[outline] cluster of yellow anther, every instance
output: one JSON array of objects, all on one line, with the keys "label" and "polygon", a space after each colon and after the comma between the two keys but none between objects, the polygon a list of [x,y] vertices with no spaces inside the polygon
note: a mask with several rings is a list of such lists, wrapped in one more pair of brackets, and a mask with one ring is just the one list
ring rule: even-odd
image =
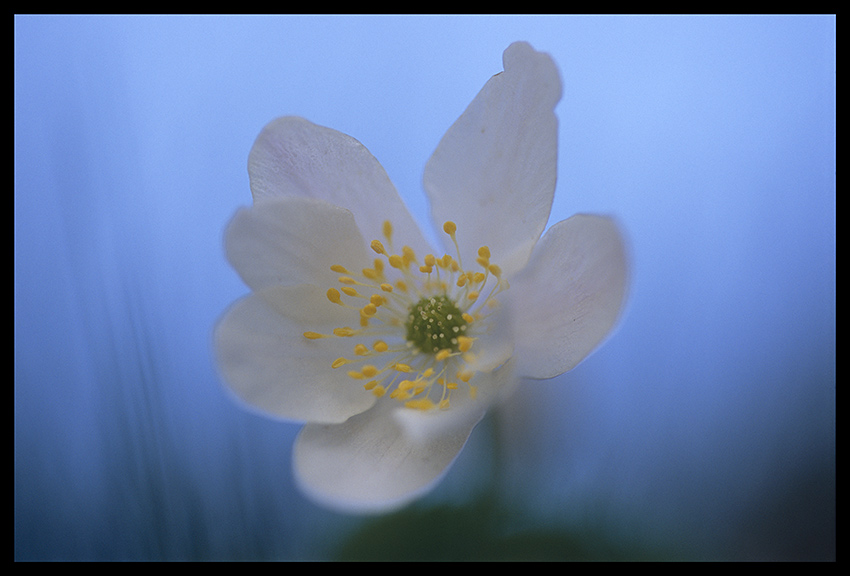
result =
[{"label": "cluster of yellow anther", "polygon": [[470,381],[476,373],[471,366],[473,345],[485,319],[498,303],[495,296],[508,287],[498,266],[490,263],[490,250],[485,246],[479,248],[476,262],[481,269],[467,270],[462,266],[456,235],[457,227],[453,222],[446,222],[442,230],[452,238],[458,257],[427,254],[420,263],[411,247],[403,246],[399,255],[392,252],[392,224],[387,220],[382,227],[385,243],[375,239],[369,245],[378,256],[371,267],[354,272],[339,264],[331,265],[331,270],[339,274],[340,287],[327,289],[327,297],[330,302],[351,309],[358,317],[358,327],[337,327],[329,334],[305,332],[304,337],[310,339],[335,337],[354,338],[360,341],[353,346],[353,358],[336,358],[330,365],[334,370],[348,365],[348,378],[365,381],[364,388],[379,397],[387,395],[404,403],[407,407],[424,410],[448,408],[452,392],[460,382],[467,386],[471,397],[475,398],[476,388]]}]

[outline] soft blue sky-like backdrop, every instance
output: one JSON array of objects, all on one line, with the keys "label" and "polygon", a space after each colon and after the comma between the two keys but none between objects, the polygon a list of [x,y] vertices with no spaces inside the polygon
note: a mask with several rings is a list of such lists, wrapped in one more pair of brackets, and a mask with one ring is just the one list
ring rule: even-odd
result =
[{"label": "soft blue sky-like backdrop", "polygon": [[645,550],[658,546],[701,559],[829,559],[835,551],[835,18],[831,16],[747,17],[63,17],[15,17],[15,554],[17,559],[322,559],[335,557],[337,545],[371,521],[320,510],[295,491],[290,470],[291,445],[299,426],[265,419],[234,405],[221,386],[211,355],[211,329],[227,305],[248,291],[223,258],[222,231],[236,208],[251,202],[246,169],[247,153],[262,126],[278,115],[300,115],[358,138],[381,161],[412,211],[427,223],[421,170],[442,135],[492,74],[501,71],[501,52],[516,39],[552,54],[561,71],[559,178],[550,224],[579,212],[610,213],[620,219],[630,243],[634,278],[626,316],[615,336],[575,370],[552,381],[527,383],[506,407],[481,425],[443,484],[414,509],[465,505],[486,493],[519,514],[525,526],[592,527]]}]

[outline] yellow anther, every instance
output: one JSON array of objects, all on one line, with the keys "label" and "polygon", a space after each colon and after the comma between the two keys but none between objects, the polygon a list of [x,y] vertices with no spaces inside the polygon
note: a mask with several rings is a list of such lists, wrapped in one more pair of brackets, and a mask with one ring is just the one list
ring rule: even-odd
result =
[{"label": "yellow anther", "polygon": [[432,272],[433,268],[432,266],[431,266],[424,265],[419,267],[419,271],[422,273],[428,274]]},{"label": "yellow anther", "polygon": [[433,375],[434,371],[433,369],[429,367],[425,371],[420,374],[424,378],[428,378]]},{"label": "yellow anther", "polygon": [[471,349],[473,343],[473,339],[465,336],[458,336],[457,341],[458,339],[458,349],[462,352],[466,352]]},{"label": "yellow anther", "polygon": [[382,274],[384,267],[384,263],[382,259],[377,258],[373,259],[374,269],[378,274]]},{"label": "yellow anther", "polygon": [[408,290],[407,284],[404,281],[400,280],[396,282],[396,286],[399,290],[403,292],[407,292]]},{"label": "yellow anther", "polygon": [[410,390],[410,389],[415,387],[416,383],[410,380],[405,379],[400,382],[399,381],[398,387],[400,390],[405,391]]},{"label": "yellow anther", "polygon": [[407,373],[412,372],[412,368],[409,365],[401,363],[396,363],[393,367],[396,371],[401,372]]},{"label": "yellow anther", "polygon": [[462,317],[467,323],[468,324],[472,323],[474,321],[474,317],[470,314],[465,312],[463,314],[462,312]]},{"label": "yellow anther", "polygon": [[342,276],[338,278],[338,282],[345,284],[355,284],[356,282],[353,278],[346,276]]},{"label": "yellow anther", "polygon": [[361,371],[364,376],[369,378],[373,377],[378,374],[378,369],[372,365],[364,365]]},{"label": "yellow anther", "polygon": [[448,358],[451,354],[451,350],[449,349],[443,349],[438,352],[435,356],[436,361],[441,362],[439,361],[443,361]]},{"label": "yellow anther", "polygon": [[354,336],[355,332],[352,328],[348,327],[340,327],[333,330],[333,335],[340,337],[349,337]]},{"label": "yellow anther", "polygon": [[432,254],[427,254],[424,258],[424,262],[426,266],[433,267],[437,262],[435,256]]},{"label": "yellow anther", "polygon": [[445,384],[445,387],[450,390],[456,389],[458,388],[458,384],[455,382],[449,382]]},{"label": "yellow anther", "polygon": [[471,301],[475,300],[479,297],[479,293],[476,291],[472,291],[467,295],[467,299]]},{"label": "yellow anther", "polygon": [[362,379],[365,377],[364,376],[361,372],[357,371],[348,371],[347,375],[351,378],[354,379]]},{"label": "yellow anther", "polygon": [[385,238],[389,241],[391,241],[393,230],[392,224],[389,220],[383,221],[382,232]]},{"label": "yellow anther", "polygon": [[374,294],[370,297],[370,301],[374,306],[378,307],[385,303],[387,301],[386,300],[382,295],[378,294]]},{"label": "yellow anther", "polygon": [[481,266],[486,269],[489,265],[489,260],[490,259],[478,256],[480,257],[476,258],[476,262]]},{"label": "yellow anther", "polygon": [[377,386],[378,382],[377,380],[372,380],[364,384],[364,388],[368,391],[373,389]]},{"label": "yellow anther", "polygon": [[378,253],[379,254],[386,254],[383,244],[378,240],[376,239],[371,241],[371,245],[370,245],[374,252]]},{"label": "yellow anther", "polygon": [[439,404],[439,408],[442,410],[445,410],[449,408],[449,400],[450,399],[446,398],[442,400],[441,400]]},{"label": "yellow anther", "polygon": [[445,268],[449,268],[452,264],[453,260],[451,256],[447,254],[446,254],[438,261],[441,267]]},{"label": "yellow anther", "polygon": [[404,261],[402,257],[395,254],[388,257],[388,262],[393,268],[400,269],[404,267]]},{"label": "yellow anther", "polygon": [[408,246],[403,246],[402,251],[402,256],[405,266],[407,266],[412,262],[416,260],[415,254],[412,248]]},{"label": "yellow anther", "polygon": [[488,259],[492,256],[491,255],[489,248],[487,246],[483,246],[479,248],[478,253],[479,257],[480,257]]},{"label": "yellow anther", "polygon": [[327,297],[332,303],[341,304],[341,296],[339,291],[333,288],[329,288],[327,292]]},{"label": "yellow anther", "polygon": [[455,234],[457,227],[455,223],[451,221],[446,221],[443,226],[443,229],[445,233],[451,236]]},{"label": "yellow anther", "polygon": [[314,332],[307,331],[309,332],[303,332],[303,336],[308,339],[320,339],[325,337],[324,335]]},{"label": "yellow anther", "polygon": [[377,397],[381,397],[385,395],[386,391],[386,390],[383,386],[379,385],[377,385],[372,389],[372,393]]},{"label": "yellow anther", "polygon": [[474,272],[472,280],[476,283],[480,283],[484,281],[486,277],[487,276],[483,273],[479,272]]},{"label": "yellow anther", "polygon": [[344,286],[340,288],[342,292],[349,296],[355,297],[359,295],[356,289],[349,286]]},{"label": "yellow anther", "polygon": [[502,277],[501,276],[501,269],[498,265],[492,264],[488,267],[489,272],[498,278]]},{"label": "yellow anther", "polygon": [[336,264],[330,267],[331,270],[337,273],[345,274],[349,274],[349,271],[344,267],[340,265]]},{"label": "yellow anther", "polygon": [[334,360],[334,361],[331,366],[335,369],[349,362],[346,358],[341,357]]},{"label": "yellow anther", "polygon": [[459,287],[463,287],[467,282],[467,275],[465,274],[461,274],[458,278],[456,285]]},{"label": "yellow anther", "polygon": [[407,400],[413,396],[408,391],[404,391],[397,388],[390,393],[390,397],[399,400]]},{"label": "yellow anther", "polygon": [[414,409],[423,410],[430,410],[436,407],[433,401],[428,398],[424,398],[420,399],[410,400],[405,403],[405,406]]},{"label": "yellow anther", "polygon": [[362,275],[366,278],[373,280],[377,279],[380,277],[379,273],[375,270],[367,268],[366,268],[362,270]]},{"label": "yellow anther", "polygon": [[385,291],[386,292],[392,292],[394,287],[390,284],[386,283],[382,283],[380,286],[381,290]]},{"label": "yellow anther", "polygon": [[388,346],[385,341],[380,340],[376,340],[373,345],[373,349],[377,352],[384,352],[388,350]]},{"label": "yellow anther", "polygon": [[474,372],[467,370],[462,370],[457,373],[457,378],[466,383],[474,376]]},{"label": "yellow anther", "polygon": [[365,345],[361,344],[357,344],[354,348],[353,350],[355,354],[360,356],[364,356],[369,354],[369,350]]},{"label": "yellow anther", "polygon": [[369,303],[361,309],[361,313],[366,316],[370,317],[377,313],[377,308],[374,304],[370,303]]}]

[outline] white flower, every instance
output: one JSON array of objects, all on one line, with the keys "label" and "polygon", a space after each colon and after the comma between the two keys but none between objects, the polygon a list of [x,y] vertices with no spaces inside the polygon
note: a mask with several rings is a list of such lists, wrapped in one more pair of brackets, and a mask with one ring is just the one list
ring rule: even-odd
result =
[{"label": "white flower", "polygon": [[226,232],[226,257],[253,292],[228,309],[215,330],[217,358],[228,386],[240,399],[270,415],[306,423],[293,447],[295,477],[306,493],[325,505],[348,511],[383,510],[404,504],[432,487],[446,471],[487,409],[513,391],[520,378],[551,378],[573,368],[603,340],[616,321],[624,299],[627,271],[622,239],[613,220],[581,214],[555,224],[540,238],[549,217],[556,182],[557,120],[553,110],[561,95],[559,74],[551,58],[525,43],[514,43],[503,54],[504,72],[494,75],[444,137],[425,168],[424,183],[444,246],[431,248],[378,162],[360,143],[343,134],[296,117],[278,118],[263,129],[249,155],[249,173],[254,205],[237,211]]}]

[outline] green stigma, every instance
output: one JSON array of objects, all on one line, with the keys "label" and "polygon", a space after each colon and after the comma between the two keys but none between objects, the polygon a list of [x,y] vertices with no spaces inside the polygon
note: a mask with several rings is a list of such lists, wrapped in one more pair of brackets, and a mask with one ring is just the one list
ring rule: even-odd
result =
[{"label": "green stigma", "polygon": [[444,295],[423,298],[411,307],[406,326],[406,340],[422,352],[435,354],[446,349],[456,353],[459,349],[458,337],[463,336],[467,328],[467,323],[462,316],[462,312],[452,300]]}]

